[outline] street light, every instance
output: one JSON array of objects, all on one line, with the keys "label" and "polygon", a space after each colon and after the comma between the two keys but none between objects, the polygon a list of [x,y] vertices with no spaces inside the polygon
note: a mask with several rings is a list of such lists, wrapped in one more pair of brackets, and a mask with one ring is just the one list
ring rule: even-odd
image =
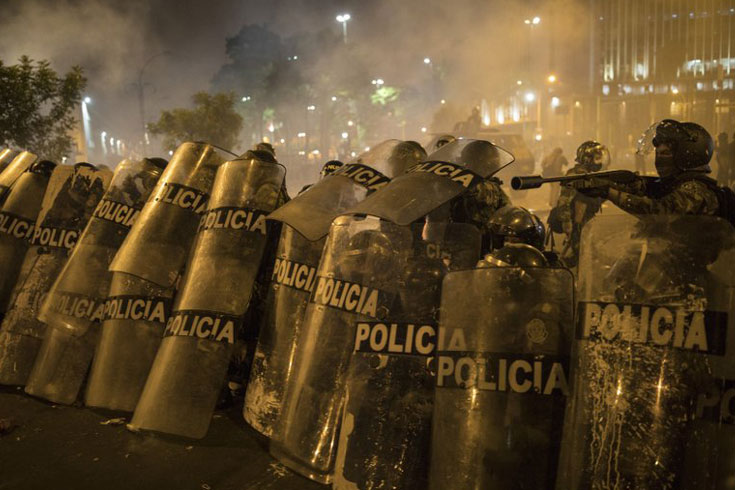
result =
[{"label": "street light", "polygon": [[525,95],[525,100],[530,103],[534,101],[536,97],[534,93],[529,91]]},{"label": "street light", "polygon": [[243,96],[241,99],[242,102],[246,102],[251,100],[251,97],[249,96]]},{"label": "street light", "polygon": [[428,64],[427,65],[431,64],[431,59],[429,57],[425,57],[423,60],[424,64]]},{"label": "street light", "polygon": [[555,74],[550,74],[547,78],[547,80],[548,82],[553,84],[554,83],[557,81],[557,78]]},{"label": "street light", "polygon": [[341,23],[342,23],[343,31],[343,40],[346,45],[347,39],[347,31],[346,26],[347,22],[351,19],[351,17],[349,13],[343,13],[345,14],[340,14],[336,16],[336,20]]},{"label": "street light", "polygon": [[83,100],[85,104],[90,104],[92,103],[92,99],[88,96],[85,96]]},{"label": "street light", "polygon": [[137,87],[139,102],[139,108],[143,138],[142,141],[143,149],[142,154],[146,153],[145,148],[148,143],[147,138],[147,131],[145,119],[144,89],[145,85],[143,79],[144,71],[152,61],[158,57],[171,54],[171,51],[165,50],[152,55],[148,57],[139,70],[138,75]]},{"label": "street light", "polygon": [[525,19],[524,22],[527,25],[536,25],[540,24],[541,20],[540,17],[536,16],[535,16],[531,19]]}]

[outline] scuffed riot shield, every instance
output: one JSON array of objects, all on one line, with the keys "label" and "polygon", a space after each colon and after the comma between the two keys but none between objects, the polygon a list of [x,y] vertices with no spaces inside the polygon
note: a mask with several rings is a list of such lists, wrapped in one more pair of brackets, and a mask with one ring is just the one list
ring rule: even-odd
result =
[{"label": "scuffed riot shield", "polygon": [[270,219],[281,221],[294,228],[312,242],[326,237],[333,219],[365,198],[368,194],[385,186],[391,178],[401,174],[408,168],[418,163],[423,155],[413,144],[396,140],[388,140],[360,155],[355,162],[343,166],[313,185],[267,217]]},{"label": "scuffed riot shield", "polygon": [[226,160],[216,148],[208,144],[187,142],[178,147],[145,205],[133,228],[118,251],[110,267],[110,271],[130,274],[165,288],[176,287],[196,234],[200,216],[205,212],[217,169]]},{"label": "scuffed riot shield", "polygon": [[487,141],[468,139],[460,139],[448,143],[432,154],[424,161],[407,169],[406,173],[395,178],[379,193],[373,194],[348,211],[353,214],[359,213],[377,216],[401,225],[407,225],[418,219],[463,193],[482,180],[495,174],[514,160],[513,155]]},{"label": "scuffed riot shield", "polygon": [[0,151],[0,174],[7,168],[12,160],[17,156],[18,152],[9,148],[5,148]]},{"label": "scuffed riot shield", "polygon": [[344,385],[358,322],[387,320],[397,300],[400,287],[396,280],[396,273],[405,267],[411,252],[411,230],[373,217],[355,217],[343,216],[333,222],[317,272],[317,277],[296,344],[291,377],[287,386],[281,416],[280,440],[271,442],[271,453],[289,467],[303,475],[320,482],[329,482],[332,476],[339,424],[344,396]]},{"label": "scuffed riot shield", "polygon": [[278,438],[275,433],[280,415],[285,389],[294,373],[292,369],[296,343],[300,337],[302,324],[308,300],[316,280],[316,272],[326,239],[311,242],[287,225],[283,225],[269,290],[266,300],[265,312],[249,378],[243,411],[244,418],[251,426],[267,437]]},{"label": "scuffed riot shield", "polygon": [[162,339],[165,326],[171,310],[174,292],[173,288],[164,288],[153,283],[125,273],[113,272],[105,308],[99,343],[96,350],[87,386],[85,404],[90,406],[130,412],[134,410],[144,386]]},{"label": "scuffed riot shield", "polygon": [[394,279],[400,286],[399,301],[386,320],[357,323],[353,343],[353,352],[345,384],[345,404],[338,442],[333,488],[342,490],[384,488],[425,490],[428,484],[434,380],[429,363],[434,354],[442,281],[446,271],[472,268],[480,255],[481,235],[474,226],[463,224],[443,224],[443,235],[433,234],[432,241],[426,241],[428,228],[437,224],[413,225],[413,251],[404,265],[396,270]]},{"label": "scuffed riot shield", "polygon": [[52,162],[40,162],[35,164],[16,181],[7,199],[0,209],[0,322],[6,310],[29,244],[28,239],[32,236],[33,230],[49,180],[51,173],[56,165]]},{"label": "scuffed riot shield", "polygon": [[569,359],[573,333],[573,278],[567,269],[502,267],[470,270],[447,274],[443,284],[436,362],[436,384],[432,428],[430,488],[435,490],[456,489],[512,490],[517,489],[552,489],[555,481],[566,399],[568,395]]},{"label": "scuffed riot shield", "polygon": [[99,335],[99,326],[104,317],[104,311],[112,274],[108,270],[110,264],[160,177],[165,161],[144,159],[139,161],[124,160],[117,167],[109,187],[95,209],[70,257],[51,288],[42,305],[38,319],[48,325],[41,352],[28,383],[35,390],[34,395],[59,403],[70,404],[76,400],[80,387],[87,373]]},{"label": "scuffed riot shield", "polygon": [[25,385],[39,349],[47,326],[36,317],[47,293],[77,242],[82,230],[91,216],[97,203],[102,196],[110,180],[110,172],[97,170],[89,164],[77,164],[73,166],[57,166],[51,176],[42,203],[41,208],[19,276],[11,296],[10,305],[0,329],[0,384]]},{"label": "scuffed riot shield", "polygon": [[0,204],[1,206],[7,197],[8,191],[17,180],[37,159],[37,155],[27,151],[23,151],[14,156],[12,160],[4,166],[0,172]]},{"label": "scuffed riot shield", "polygon": [[700,216],[649,216],[638,219],[628,215],[595,217],[586,227],[582,235],[579,269],[578,310],[573,372],[574,391],[565,427],[558,488],[568,490],[593,488],[608,489],[699,489],[731,488],[733,479],[733,431],[729,425],[730,399],[722,397],[735,375],[732,289],[735,282],[735,232],[729,224],[717,218]]},{"label": "scuffed riot shield", "polygon": [[238,328],[246,311],[267,241],[265,216],[275,208],[285,173],[283,166],[251,158],[228,161],[218,171],[209,208],[201,219],[198,236],[187,267],[182,287],[178,294],[159,349],[129,427],[134,430],[144,429],[195,438],[205,437],[222,386],[233,349]]}]

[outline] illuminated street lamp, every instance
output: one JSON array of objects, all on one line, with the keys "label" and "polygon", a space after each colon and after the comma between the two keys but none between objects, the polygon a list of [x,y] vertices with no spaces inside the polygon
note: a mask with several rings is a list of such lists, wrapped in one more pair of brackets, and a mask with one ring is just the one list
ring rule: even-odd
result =
[{"label": "illuminated street lamp", "polygon": [[525,19],[524,22],[527,25],[536,25],[540,24],[541,20],[540,17],[536,16],[535,16],[531,19]]},{"label": "illuminated street lamp", "polygon": [[550,74],[549,76],[548,74],[547,80],[548,82],[553,84],[554,83],[557,81],[557,78],[555,74]]},{"label": "illuminated street lamp", "polygon": [[83,100],[84,103],[86,104],[90,104],[92,103],[92,99],[88,96],[85,96]]},{"label": "illuminated street lamp", "polygon": [[425,57],[423,60],[424,64],[428,64],[427,65],[431,64],[431,59],[429,57]]},{"label": "illuminated street lamp", "polygon": [[534,101],[536,97],[534,93],[529,91],[525,95],[525,100],[530,103]]},{"label": "illuminated street lamp", "polygon": [[343,13],[345,14],[340,14],[336,16],[336,20],[341,23],[342,23],[343,31],[343,40],[346,45],[347,33],[346,26],[347,22],[351,19],[351,17],[349,13]]}]

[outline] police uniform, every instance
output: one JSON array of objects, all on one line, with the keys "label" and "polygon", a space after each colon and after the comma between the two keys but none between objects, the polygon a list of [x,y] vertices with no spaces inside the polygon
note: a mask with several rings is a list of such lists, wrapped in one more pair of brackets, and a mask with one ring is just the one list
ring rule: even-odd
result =
[{"label": "police uniform", "polygon": [[645,195],[640,195],[611,188],[607,198],[621,209],[632,214],[678,214],[701,215],[718,215],[719,203],[717,195],[713,189],[717,182],[700,173],[686,172],[662,182],[659,189],[647,187]]},{"label": "police uniform", "polygon": [[[562,228],[568,233],[566,246],[563,255],[564,260],[572,266],[576,264],[582,227],[600,211],[603,199],[595,197],[589,197],[577,192],[573,187],[563,186],[556,207],[557,217],[562,224]],[[583,164],[577,164],[566,172],[566,176],[586,174],[592,172]]]},{"label": "police uniform", "polygon": [[511,204],[511,200],[501,187],[501,182],[495,178],[482,179],[483,180],[476,185],[472,187],[463,195],[458,198],[458,202],[453,207],[453,217],[454,221],[472,224],[479,228],[483,236],[483,253],[489,252],[485,248],[486,237],[489,237],[491,233],[491,218],[498,209]]}]

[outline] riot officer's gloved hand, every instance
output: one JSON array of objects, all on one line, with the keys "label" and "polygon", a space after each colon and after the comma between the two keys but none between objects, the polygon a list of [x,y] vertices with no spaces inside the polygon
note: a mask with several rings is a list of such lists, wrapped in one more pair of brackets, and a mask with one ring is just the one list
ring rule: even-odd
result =
[{"label": "riot officer's gloved hand", "polygon": [[611,187],[615,183],[603,178],[591,178],[589,179],[585,179],[573,181],[566,184],[568,186],[588,197],[603,198],[607,198]]}]

